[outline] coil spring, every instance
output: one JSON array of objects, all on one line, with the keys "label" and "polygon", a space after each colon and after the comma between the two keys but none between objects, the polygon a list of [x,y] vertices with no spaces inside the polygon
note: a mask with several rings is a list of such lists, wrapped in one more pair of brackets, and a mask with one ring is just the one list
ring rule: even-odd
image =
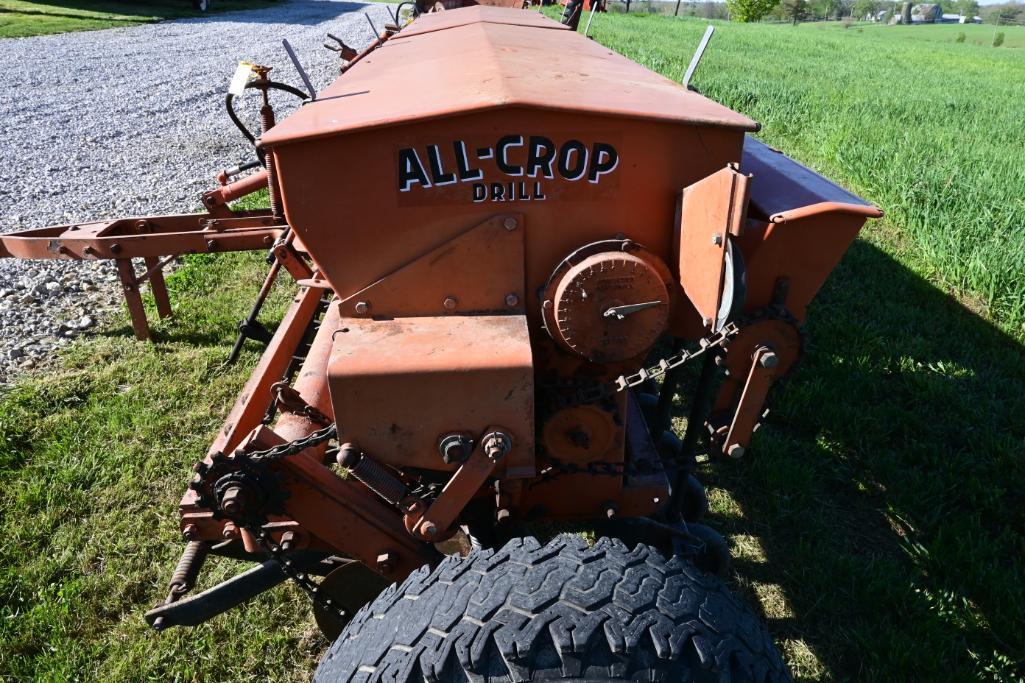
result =
[{"label": "coil spring", "polygon": [[206,557],[209,545],[201,541],[189,541],[173,573],[169,583],[170,590],[174,594],[182,594],[191,589]]},{"label": "coil spring", "polygon": [[396,505],[405,498],[408,492],[408,488],[384,467],[350,444],[345,444],[339,452],[338,461],[344,467],[357,479],[381,497],[390,503]]},{"label": "coil spring", "polygon": [[[264,163],[268,176],[268,192],[272,215],[279,218],[283,216],[283,205],[278,186],[273,154],[267,153],[264,158]],[[276,125],[272,107],[268,104],[264,104],[260,110],[260,114],[263,134],[267,132]]]}]

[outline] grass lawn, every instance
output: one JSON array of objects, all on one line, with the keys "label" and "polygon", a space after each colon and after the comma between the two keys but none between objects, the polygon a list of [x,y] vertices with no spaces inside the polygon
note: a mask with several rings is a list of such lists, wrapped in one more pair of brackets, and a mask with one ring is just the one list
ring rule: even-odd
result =
[{"label": "grass lawn", "polygon": [[[803,363],[772,398],[773,411],[745,461],[703,464],[712,499],[712,524],[728,535],[736,558],[733,587],[763,614],[798,679],[813,681],[1020,680],[1025,673],[1025,493],[1025,302],[1025,250],[1025,134],[1020,121],[1025,53],[952,43],[904,40],[883,31],[721,25],[695,81],[705,93],[763,122],[763,138],[874,200],[888,211],[887,218],[869,227],[828,282],[809,316],[809,344]],[[291,587],[281,588],[196,629],[155,634],[143,625],[142,612],[161,597],[179,549],[175,509],[193,462],[201,456],[257,357],[251,349],[235,369],[219,368],[266,268],[261,254],[192,257],[169,280],[178,317],[156,326],[157,344],[135,342],[125,316],[65,353],[60,368],[26,377],[0,398],[0,640],[0,678],[135,680],[305,680],[326,644],[312,625],[305,602]],[[705,24],[659,17],[602,15],[591,29],[597,40],[678,79]],[[280,315],[289,293],[278,290],[266,317]]]},{"label": "grass lawn", "polygon": [[996,33],[1003,32],[1006,38],[1000,49],[1016,49],[1025,48],[1025,26],[1007,25],[997,27],[991,24],[970,24],[966,25],[952,24],[922,25],[898,25],[890,26],[876,23],[860,22],[845,29],[841,22],[816,22],[799,25],[802,30],[846,31],[856,33],[866,33],[868,37],[902,41],[940,43],[956,43],[958,36],[963,33],[965,37],[964,45],[991,47]]},{"label": "grass lawn", "polygon": [[[148,0],[144,2],[124,0],[0,0],[0,38],[9,38],[129,26],[178,18],[205,16],[202,12],[195,10],[190,0]],[[213,0],[209,12],[221,12],[266,7],[274,4],[273,0]]]}]

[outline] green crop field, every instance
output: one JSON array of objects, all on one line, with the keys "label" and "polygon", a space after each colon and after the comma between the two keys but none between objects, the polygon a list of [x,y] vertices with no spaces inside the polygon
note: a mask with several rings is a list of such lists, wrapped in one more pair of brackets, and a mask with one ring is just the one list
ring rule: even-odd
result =
[{"label": "green crop field", "polygon": [[[1025,51],[948,41],[949,27],[720,25],[694,82],[704,93],[762,122],[761,138],[884,207],[888,216],[868,227],[826,285],[809,315],[807,355],[792,377],[771,396],[773,411],[743,462],[704,462],[700,476],[711,487],[712,523],[728,537],[736,560],[730,586],[761,613],[799,681],[1020,681],[1025,675],[1025,347],[1025,124]],[[196,629],[156,635],[142,624],[142,612],[165,595],[165,582],[179,551],[174,510],[194,461],[201,456],[257,356],[249,349],[238,368],[219,368],[267,266],[257,254],[193,257],[169,280],[179,317],[158,325],[156,345],[134,342],[125,316],[94,338],[77,342],[55,366],[24,378],[0,396],[0,679],[196,680],[305,680],[325,647],[297,590],[282,588]],[[600,42],[672,78],[680,78],[705,23],[654,15],[597,15],[591,33]],[[288,292],[280,289],[267,316],[279,315]],[[236,570],[222,561],[208,581]]]}]

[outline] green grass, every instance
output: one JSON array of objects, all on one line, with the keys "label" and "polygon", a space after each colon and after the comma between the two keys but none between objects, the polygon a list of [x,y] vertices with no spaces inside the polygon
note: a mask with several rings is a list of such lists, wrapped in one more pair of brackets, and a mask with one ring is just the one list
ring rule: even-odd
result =
[{"label": "green grass", "polygon": [[[205,16],[200,12],[194,9],[190,0],[148,0],[144,2],[123,0],[0,0],[0,38],[11,38],[88,30],[94,30],[130,26],[161,21],[169,19]],[[209,13],[261,8],[273,5],[272,0],[213,0]]]},{"label": "green grass", "polygon": [[[695,83],[705,92],[763,122],[765,139],[881,204],[889,216],[868,228],[827,284],[810,314],[808,353],[792,377],[772,395],[773,410],[746,460],[701,465],[712,499],[712,524],[727,534],[737,559],[732,584],[763,616],[799,679],[819,681],[1020,680],[1025,673],[1025,493],[1025,343],[1021,306],[1023,129],[1017,117],[1024,53],[962,44],[903,40],[883,31],[721,25]],[[54,368],[26,377],[0,399],[0,678],[163,680],[305,680],[325,645],[312,626],[305,601],[290,588],[278,589],[197,629],[156,634],[143,627],[142,612],[161,597],[178,551],[175,508],[193,462],[202,455],[257,356],[251,349],[231,371],[219,368],[266,268],[259,254],[192,258],[169,280],[178,317],[157,327],[157,344],[135,343],[124,316],[99,337],[76,343]],[[598,16],[592,31],[598,40],[675,78],[681,73],[705,24],[664,18]],[[280,315],[287,293],[279,290],[266,318]],[[223,562],[218,576],[235,570]]]},{"label": "green grass", "polygon": [[[995,31],[1005,33],[1005,42],[999,49],[1025,48],[1025,26],[1005,26],[995,27],[991,24],[945,24],[921,26],[917,25],[906,26],[898,25],[890,26],[883,24],[863,22],[856,23],[845,29],[841,22],[816,22],[799,25],[801,31],[816,30],[861,33],[870,38],[876,38],[888,41],[940,43],[955,43],[959,34],[965,33],[965,45],[991,47],[993,42]],[[928,49],[928,45],[919,47]]]}]

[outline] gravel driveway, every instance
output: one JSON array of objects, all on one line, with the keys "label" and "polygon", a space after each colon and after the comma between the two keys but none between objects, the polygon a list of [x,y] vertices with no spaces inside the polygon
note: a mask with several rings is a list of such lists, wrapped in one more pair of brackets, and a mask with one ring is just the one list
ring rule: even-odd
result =
[{"label": "gravel driveway", "polygon": [[[303,87],[280,44],[284,37],[292,44],[318,89],[337,76],[338,57],[321,46],[328,30],[359,50],[374,38],[365,11],[380,31],[389,15],[386,5],[322,0],[290,0],[275,7],[130,28],[0,40],[0,216],[0,232],[101,218],[198,210],[201,192],[214,186],[217,171],[254,157],[251,148],[225,116],[222,98],[239,59],[275,66],[272,78]],[[40,362],[54,347],[92,327],[97,317],[122,304],[112,262],[20,261],[0,258],[0,383]],[[295,105],[279,98],[278,119]],[[254,108],[248,111],[253,128],[257,126]],[[257,97],[251,90],[245,104],[252,104]]]}]

